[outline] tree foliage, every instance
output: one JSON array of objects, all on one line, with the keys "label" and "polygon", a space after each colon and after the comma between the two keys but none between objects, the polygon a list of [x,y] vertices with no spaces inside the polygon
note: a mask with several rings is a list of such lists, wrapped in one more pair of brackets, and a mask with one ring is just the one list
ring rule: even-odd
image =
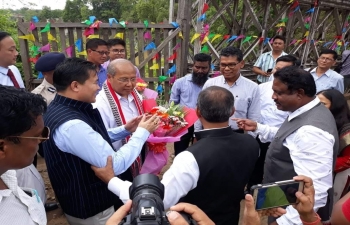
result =
[{"label": "tree foliage", "polygon": [[64,9],[63,12],[63,21],[68,22],[81,22],[82,18],[81,9],[84,5],[83,1],[79,0],[66,0],[66,4]]},{"label": "tree foliage", "polygon": [[98,0],[89,0],[89,4],[91,5],[93,9],[92,10],[93,15],[97,17],[96,18],[102,21],[108,21],[109,18],[120,18],[122,13],[121,9],[121,5],[119,1],[113,0],[102,0],[104,1]]}]

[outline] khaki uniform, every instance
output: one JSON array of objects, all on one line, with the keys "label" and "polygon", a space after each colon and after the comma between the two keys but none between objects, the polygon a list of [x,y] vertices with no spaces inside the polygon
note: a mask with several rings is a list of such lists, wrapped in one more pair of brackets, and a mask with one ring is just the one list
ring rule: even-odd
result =
[{"label": "khaki uniform", "polygon": [[31,92],[34,94],[39,94],[43,96],[46,100],[48,106],[54,98],[56,94],[56,89],[53,85],[49,83],[44,79],[42,83]]}]

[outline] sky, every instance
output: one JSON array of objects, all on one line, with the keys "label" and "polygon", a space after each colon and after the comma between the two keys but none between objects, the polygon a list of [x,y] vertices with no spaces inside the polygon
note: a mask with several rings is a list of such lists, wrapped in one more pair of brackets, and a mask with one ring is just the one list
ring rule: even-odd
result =
[{"label": "sky", "polygon": [[[6,8],[19,9],[23,7],[26,7],[36,9],[40,9],[44,6],[48,6],[52,8],[50,9],[64,9],[66,0],[0,0],[1,8]],[[33,3],[37,5],[38,6],[31,6],[30,2],[31,3]]]}]

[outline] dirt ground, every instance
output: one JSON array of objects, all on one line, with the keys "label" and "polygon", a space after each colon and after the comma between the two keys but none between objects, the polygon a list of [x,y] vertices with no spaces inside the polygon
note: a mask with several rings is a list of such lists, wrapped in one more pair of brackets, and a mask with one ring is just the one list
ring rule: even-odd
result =
[{"label": "dirt ground", "polygon": [[[46,188],[47,194],[47,198],[48,198],[47,202],[54,202],[56,201],[54,193],[49,180],[48,175],[46,168],[45,160],[39,156],[38,157],[38,165],[37,167],[44,180]],[[64,215],[62,210],[59,208],[59,209],[52,211],[51,211],[47,213],[47,217],[48,225],[69,225]],[[167,146],[170,153],[168,163],[163,169],[161,173],[161,177],[165,172],[168,168],[169,168],[173,161],[173,157],[174,152],[172,143]],[[241,204],[241,217],[244,207],[244,201],[242,201]],[[265,225],[267,224],[266,219],[265,217],[262,221],[261,225]],[[241,224],[241,220],[240,223],[238,224]]]}]

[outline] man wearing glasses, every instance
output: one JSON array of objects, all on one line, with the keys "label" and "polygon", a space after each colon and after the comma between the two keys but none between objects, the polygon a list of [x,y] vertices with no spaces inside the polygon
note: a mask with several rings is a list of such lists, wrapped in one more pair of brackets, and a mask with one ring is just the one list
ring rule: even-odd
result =
[{"label": "man wearing glasses", "polygon": [[42,96],[29,93],[22,89],[17,89],[13,87],[8,87],[0,85],[0,104],[3,108],[0,111],[0,202],[0,224],[7,224],[46,225],[47,221],[43,203],[36,190],[28,188],[20,188],[18,185],[15,170],[23,168],[32,164],[38,149],[38,144],[48,139],[49,133],[49,129],[44,126],[43,115],[47,108],[45,100]]},{"label": "man wearing glasses", "polygon": [[[116,39],[109,39],[107,42],[107,44],[109,52],[109,60],[101,65],[101,66],[107,70],[107,68],[110,62],[116,59],[126,59],[127,56],[126,51],[126,45],[125,41],[119,38],[114,38]],[[136,73],[136,77],[141,77],[138,69],[135,65]]]},{"label": "man wearing glasses", "polygon": [[[125,59],[116,59],[111,61],[107,68],[107,81],[103,84],[102,89],[96,97],[96,101],[93,107],[98,109],[100,113],[105,126],[107,129],[124,125],[134,118],[144,114],[141,97],[135,89],[136,83],[136,70],[134,65],[129,61]],[[138,175],[142,165],[142,160],[145,156],[145,149],[143,148],[142,152],[132,165],[129,171],[130,172],[128,176],[126,175],[125,179],[132,181],[134,177]],[[119,149],[129,141],[129,137],[112,143],[115,149]]]},{"label": "man wearing glasses", "polygon": [[110,52],[108,51],[107,42],[103,40],[98,38],[93,38],[95,39],[89,39],[86,44],[87,60],[87,61],[91,62],[96,65],[97,68],[98,82],[100,89],[107,78],[107,74],[106,69],[102,67],[102,64],[106,62]]},{"label": "man wearing glasses", "polygon": [[305,70],[310,72],[314,79],[316,84],[317,92],[317,93],[323,90],[332,89],[336,89],[342,93],[344,93],[344,77],[333,70],[330,68],[336,64],[336,60],[338,56],[338,54],[333,50],[329,49],[325,49],[320,52],[320,55],[317,61],[317,67],[313,69],[311,68],[305,69]]},{"label": "man wearing glasses", "polygon": [[[260,96],[259,92],[258,85],[252,81],[244,77],[240,74],[240,70],[244,67],[243,52],[239,49],[231,46],[225,48],[221,51],[220,58],[220,71],[222,75],[214,78],[209,79],[203,86],[203,90],[211,86],[217,86],[224,87],[232,93],[234,97],[234,103],[235,111],[231,118],[240,118],[240,117],[252,119],[253,118],[259,121],[260,117]],[[244,131],[239,129],[234,121],[230,120],[230,125],[233,130],[240,133]],[[198,120],[195,125],[195,131],[198,131],[202,129],[202,126]]]}]

